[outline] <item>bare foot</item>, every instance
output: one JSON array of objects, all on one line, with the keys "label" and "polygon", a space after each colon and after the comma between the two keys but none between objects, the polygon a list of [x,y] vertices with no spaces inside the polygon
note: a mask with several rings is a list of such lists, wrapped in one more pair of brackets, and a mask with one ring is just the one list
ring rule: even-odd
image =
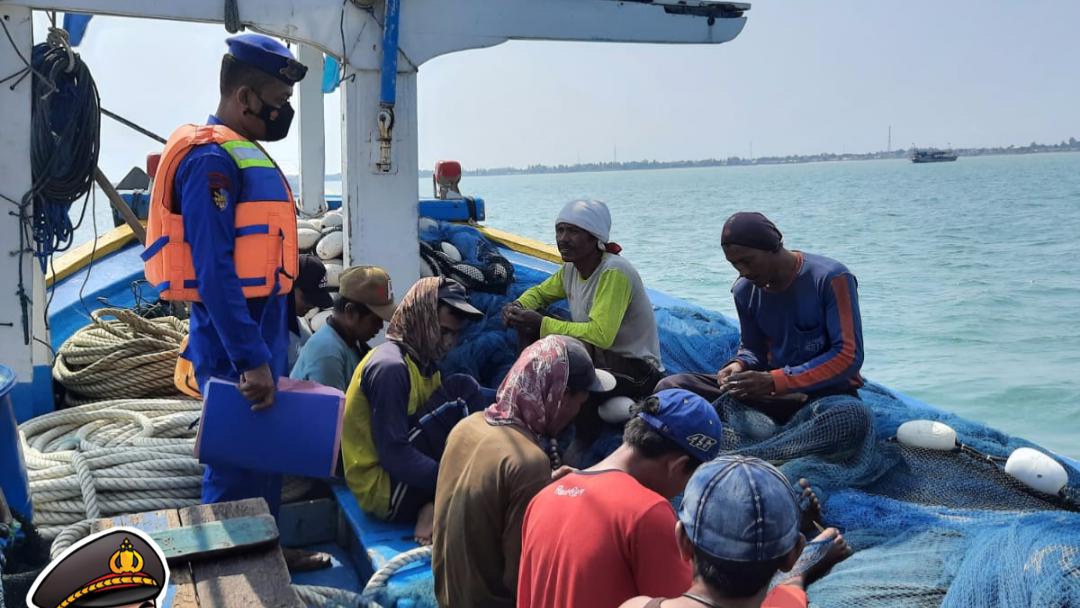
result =
[{"label": "bare foot", "polygon": [[835,528],[828,528],[815,537],[812,542],[830,542],[830,546],[824,555],[816,562],[807,568],[802,575],[803,585],[809,585],[824,576],[833,566],[851,556],[854,551],[847,544],[842,534]]},{"label": "bare foot", "polygon": [[426,546],[432,544],[434,520],[434,503],[427,503],[419,512],[416,526],[414,532],[414,539],[418,544]]},{"label": "bare foot", "polygon": [[326,568],[331,566],[331,556],[326,553],[305,550],[294,548],[282,548],[282,553],[289,571],[294,573],[299,572],[307,572]]},{"label": "bare foot", "polygon": [[812,489],[810,483],[804,478],[799,480],[799,485],[803,488],[799,503],[804,505],[800,530],[804,535],[809,536],[824,531],[822,524],[822,515],[820,502],[816,494]]}]

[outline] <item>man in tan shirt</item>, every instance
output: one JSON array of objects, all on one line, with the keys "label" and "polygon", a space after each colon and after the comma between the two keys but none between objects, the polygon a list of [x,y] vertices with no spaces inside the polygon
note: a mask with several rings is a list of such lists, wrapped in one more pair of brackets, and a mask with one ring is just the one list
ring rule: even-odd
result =
[{"label": "man in tan shirt", "polygon": [[521,546],[521,526],[528,503],[551,479],[551,472],[559,463],[554,437],[572,421],[591,391],[604,392],[614,388],[615,378],[603,370],[595,370],[585,347],[578,340],[563,336],[548,336],[526,348],[498,390],[497,402],[483,412],[473,414],[458,424],[449,436],[440,466],[436,490],[432,564],[437,598],[441,607],[514,607]]}]

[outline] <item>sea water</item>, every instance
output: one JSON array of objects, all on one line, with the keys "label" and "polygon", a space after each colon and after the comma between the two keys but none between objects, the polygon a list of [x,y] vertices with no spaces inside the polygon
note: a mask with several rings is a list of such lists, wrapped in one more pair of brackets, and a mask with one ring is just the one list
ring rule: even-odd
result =
[{"label": "sea water", "polygon": [[[612,236],[649,286],[735,317],[730,288],[737,275],[719,248],[719,232],[725,217],[738,210],[765,212],[780,227],[788,247],[829,256],[844,263],[857,277],[865,345],[864,376],[927,402],[1074,457],[1080,457],[1080,154],[1058,154],[961,158],[958,162],[916,165],[906,161],[863,161],[667,170],[464,178],[463,192],[485,198],[488,225],[553,243],[555,217],[564,202],[581,196],[607,201],[613,216]],[[421,194],[430,191],[430,181],[422,181]]]},{"label": "sea water", "polygon": [[[613,214],[612,234],[648,286],[735,317],[730,290],[736,275],[719,248],[719,231],[725,217],[738,210],[759,210],[773,219],[784,234],[786,246],[841,260],[857,276],[865,345],[864,376],[937,406],[1080,459],[1080,153],[970,157],[951,163],[915,165],[907,161],[863,161],[616,172],[465,177],[462,191],[486,200],[487,224],[553,244],[555,216],[566,201],[584,196],[607,201]],[[96,205],[99,232],[113,224],[104,198]],[[90,216],[79,231],[81,241],[92,235]],[[430,179],[420,180],[420,196],[430,196]],[[340,183],[330,183],[327,191],[340,193]]]}]

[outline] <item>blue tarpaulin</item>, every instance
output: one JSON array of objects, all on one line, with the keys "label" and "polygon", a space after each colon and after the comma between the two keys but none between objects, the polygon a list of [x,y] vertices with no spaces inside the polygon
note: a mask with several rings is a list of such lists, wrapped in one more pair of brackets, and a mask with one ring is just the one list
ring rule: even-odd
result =
[{"label": "blue tarpaulin", "polygon": [[63,28],[69,33],[69,40],[72,46],[78,46],[81,42],[86,32],[89,23],[93,16],[73,13],[65,13],[63,20]]},{"label": "blue tarpaulin", "polygon": [[322,93],[328,94],[336,90],[340,82],[340,65],[334,56],[324,55],[323,77],[322,84]]}]

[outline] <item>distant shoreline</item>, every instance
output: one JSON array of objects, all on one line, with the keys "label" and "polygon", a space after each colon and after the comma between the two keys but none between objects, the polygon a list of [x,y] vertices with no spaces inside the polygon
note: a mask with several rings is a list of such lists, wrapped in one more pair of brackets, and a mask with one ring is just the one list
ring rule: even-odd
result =
[{"label": "distant shoreline", "polygon": [[[741,166],[796,164],[821,162],[907,159],[909,152],[906,148],[890,152],[852,153],[826,153],[807,155],[771,156],[748,159],[735,156],[724,159],[714,159],[660,162],[656,161],[637,161],[575,164],[571,165],[532,165],[525,168],[507,167],[463,170],[464,176],[500,176],[600,172]],[[1059,144],[1033,144],[1021,147],[1015,146],[988,148],[957,148],[951,149],[960,157],[1039,154],[1061,152],[1080,152],[1080,142],[1073,137]],[[420,170],[418,178],[430,178],[432,170]],[[341,180],[341,173],[326,175],[329,181]],[[288,176],[293,180],[297,176]]]}]

